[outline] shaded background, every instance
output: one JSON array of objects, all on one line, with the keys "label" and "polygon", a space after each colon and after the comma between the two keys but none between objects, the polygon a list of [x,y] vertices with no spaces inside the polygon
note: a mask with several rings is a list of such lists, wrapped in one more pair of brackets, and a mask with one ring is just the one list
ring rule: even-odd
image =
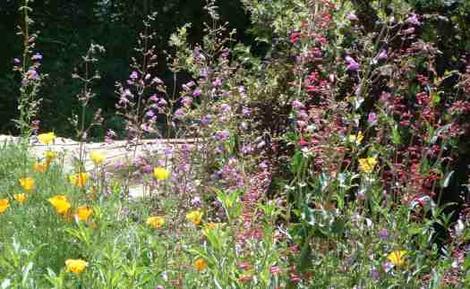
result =
[{"label": "shaded background", "polygon": [[[166,67],[164,50],[168,49],[168,36],[185,23],[191,23],[190,43],[200,42],[203,34],[203,22],[208,19],[203,7],[206,0],[48,0],[36,0],[30,5],[33,9],[32,16],[34,20],[33,31],[39,30],[40,34],[37,43],[37,51],[44,55],[42,71],[50,75],[42,85],[40,95],[44,98],[41,108],[40,118],[42,130],[53,130],[61,136],[73,136],[74,132],[67,119],[79,108],[74,96],[80,89],[80,83],[71,78],[72,71],[81,61],[80,56],[85,54],[91,42],[103,45],[106,50],[98,65],[102,78],[94,89],[97,94],[90,107],[89,116],[97,108],[102,108],[105,116],[104,127],[119,129],[120,121],[114,114],[114,106],[116,99],[114,88],[115,82],[125,80],[130,73],[129,62],[136,44],[137,34],[142,29],[142,20],[151,12],[157,12],[158,16],[154,27],[158,35],[156,43],[159,51],[160,68],[158,74],[165,80],[172,77]],[[22,48],[20,36],[16,35],[22,19],[18,9],[23,0],[0,0],[0,133],[17,133],[11,119],[17,117],[16,107],[19,85],[19,77],[12,69],[12,59],[21,55]],[[222,0],[218,2],[222,22],[229,21],[231,28],[236,28],[238,32],[237,38],[242,41],[250,41],[245,34],[249,20],[238,0]],[[99,129],[94,131],[95,136],[101,136],[104,131]]]}]

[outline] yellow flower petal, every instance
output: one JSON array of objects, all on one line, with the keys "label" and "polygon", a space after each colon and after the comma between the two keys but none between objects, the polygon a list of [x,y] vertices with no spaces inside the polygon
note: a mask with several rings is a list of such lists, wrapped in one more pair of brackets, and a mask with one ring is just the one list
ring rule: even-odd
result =
[{"label": "yellow flower petal", "polygon": [[71,207],[71,205],[68,200],[66,196],[62,195],[57,195],[53,197],[48,199],[49,203],[54,207],[55,211],[59,214],[66,214],[69,210]]},{"label": "yellow flower petal", "polygon": [[99,166],[103,164],[105,160],[105,155],[102,153],[98,151],[91,151],[89,155],[91,161],[97,166]]},{"label": "yellow flower petal", "polygon": [[152,227],[153,228],[157,229],[162,227],[165,223],[165,219],[162,217],[158,216],[155,216],[147,218],[146,223],[148,225]]},{"label": "yellow flower petal", "polygon": [[8,199],[0,199],[0,214],[3,214],[9,207],[10,206],[9,201]]},{"label": "yellow flower petal", "polygon": [[405,250],[395,250],[388,255],[387,258],[391,263],[397,267],[401,267],[405,265],[406,261],[405,255],[406,257],[407,251]]},{"label": "yellow flower petal", "polygon": [[24,177],[19,179],[20,186],[27,192],[34,190],[35,186],[35,182],[33,178],[29,177]]},{"label": "yellow flower petal", "polygon": [[359,168],[362,172],[367,173],[371,173],[374,169],[377,163],[377,158],[375,157],[366,157],[368,158],[363,158],[359,159]]},{"label": "yellow flower petal", "polygon": [[200,272],[206,269],[207,267],[207,263],[204,259],[200,258],[198,258],[194,263],[194,267],[197,271],[201,271]]},{"label": "yellow flower petal", "polygon": [[75,186],[80,188],[84,188],[85,187],[89,177],[88,173],[84,172],[79,172],[81,173],[74,174],[69,177],[69,180],[71,184]]},{"label": "yellow flower petal", "polygon": [[17,194],[13,195],[14,199],[18,202],[22,204],[26,201],[27,197],[26,194],[22,193],[21,194]]},{"label": "yellow flower petal", "polygon": [[38,139],[40,143],[47,145],[52,144],[54,141],[56,137],[53,131],[48,133],[43,133],[38,135]]},{"label": "yellow flower petal", "polygon": [[192,211],[186,214],[186,218],[190,221],[195,225],[199,225],[202,222],[203,212],[202,212],[198,210],[194,210],[196,211]]},{"label": "yellow flower petal", "polygon": [[93,211],[90,207],[85,205],[86,206],[81,206],[76,209],[75,218],[80,221],[87,221],[93,213]]},{"label": "yellow flower petal", "polygon": [[154,176],[156,180],[162,181],[168,179],[170,175],[169,171],[165,168],[161,167],[158,167],[154,168]]}]

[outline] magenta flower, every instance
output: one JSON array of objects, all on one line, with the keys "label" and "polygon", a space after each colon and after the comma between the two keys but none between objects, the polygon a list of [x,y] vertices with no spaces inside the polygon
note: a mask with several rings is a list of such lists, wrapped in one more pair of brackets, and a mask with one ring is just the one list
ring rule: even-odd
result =
[{"label": "magenta flower", "polygon": [[290,42],[293,44],[295,44],[300,40],[301,34],[300,32],[292,32],[290,35]]}]

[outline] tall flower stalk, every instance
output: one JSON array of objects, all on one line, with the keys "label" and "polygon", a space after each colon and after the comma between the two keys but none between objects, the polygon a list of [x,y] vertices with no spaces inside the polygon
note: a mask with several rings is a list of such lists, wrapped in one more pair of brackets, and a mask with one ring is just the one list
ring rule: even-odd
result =
[{"label": "tall flower stalk", "polygon": [[100,54],[105,52],[105,50],[102,46],[92,43],[89,48],[86,54],[82,57],[83,63],[81,68],[76,68],[74,73],[72,74],[72,78],[78,80],[82,83],[82,87],[80,91],[77,95],[77,99],[80,104],[80,110],[79,115],[74,115],[70,120],[75,128],[76,136],[79,141],[79,152],[77,160],[79,174],[85,172],[84,160],[85,158],[85,151],[84,144],[87,139],[90,129],[95,126],[102,124],[101,109],[97,110],[92,120],[88,124],[87,117],[87,108],[91,100],[95,95],[92,91],[92,83],[101,78],[97,70],[93,71],[95,63],[98,61],[97,56]]},{"label": "tall flower stalk", "polygon": [[[157,128],[157,122],[159,115],[165,115],[168,111],[169,106],[167,101],[168,97],[165,86],[162,80],[153,73],[158,63],[156,52],[156,46],[152,44],[156,37],[156,33],[152,31],[152,23],[157,20],[154,12],[143,21],[144,31],[139,34],[137,45],[135,49],[139,56],[131,59],[131,72],[126,82],[116,84],[116,89],[119,99],[116,105],[117,114],[124,118],[128,152],[132,152],[131,159],[135,159],[137,154],[137,150],[143,138],[147,135],[163,136]],[[132,171],[129,165],[127,173],[126,184],[124,190],[128,191]]]},{"label": "tall flower stalk", "polygon": [[18,100],[18,106],[19,114],[18,119],[14,120],[20,133],[25,140],[29,138],[34,131],[37,124],[36,116],[37,117],[42,99],[39,95],[39,90],[46,75],[40,73],[41,62],[43,58],[41,54],[35,51],[38,32],[31,32],[31,28],[34,22],[31,17],[32,9],[30,5],[34,0],[24,0],[23,4],[19,9],[23,17],[23,23],[19,26],[19,30],[18,34],[22,36],[23,40],[23,51],[21,59],[17,58],[14,59],[14,65],[13,69],[19,73],[21,77],[20,92]]}]

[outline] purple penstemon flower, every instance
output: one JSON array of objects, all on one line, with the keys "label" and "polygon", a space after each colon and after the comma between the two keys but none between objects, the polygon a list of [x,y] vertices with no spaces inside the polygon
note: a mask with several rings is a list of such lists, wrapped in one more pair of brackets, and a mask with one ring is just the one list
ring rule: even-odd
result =
[{"label": "purple penstemon flower", "polygon": [[407,35],[412,34],[415,32],[415,28],[414,27],[410,27],[410,28],[403,30],[403,34]]},{"label": "purple penstemon flower", "polygon": [[206,115],[202,117],[201,122],[202,125],[205,126],[209,125],[212,121],[212,116],[210,115]]},{"label": "purple penstemon flower", "polygon": [[347,19],[351,21],[355,21],[359,20],[355,13],[353,12],[349,12],[346,16]]},{"label": "purple penstemon flower", "polygon": [[39,74],[36,69],[32,68],[28,68],[30,69],[26,72],[26,76],[27,80],[38,80],[39,78]]},{"label": "purple penstemon flower", "polygon": [[387,229],[384,228],[382,229],[378,232],[378,235],[380,239],[386,241],[384,240],[388,240],[389,236],[389,233]]},{"label": "purple penstemon flower", "polygon": [[43,59],[43,55],[39,53],[35,53],[31,58],[31,60],[35,61],[39,61]]},{"label": "purple penstemon flower", "polygon": [[347,70],[350,71],[358,71],[360,67],[360,64],[354,59],[350,56],[349,55],[345,57],[345,59],[347,66]]},{"label": "purple penstemon flower", "polygon": [[149,118],[153,118],[155,115],[155,114],[153,110],[149,110],[146,112],[146,116]]},{"label": "purple penstemon flower", "polygon": [[137,71],[132,71],[132,72],[129,77],[131,80],[134,80],[138,79],[139,76]]},{"label": "purple penstemon flower", "polygon": [[181,101],[182,104],[187,107],[191,106],[191,105],[193,101],[194,100],[190,97],[186,96],[182,98]]},{"label": "purple penstemon flower", "polygon": [[227,130],[224,130],[216,132],[214,136],[216,140],[220,141],[224,141],[228,140],[229,136],[230,138],[230,134]]},{"label": "purple penstemon flower", "polygon": [[246,117],[250,116],[252,112],[252,110],[250,108],[244,107],[242,109],[242,115]]},{"label": "purple penstemon flower", "polygon": [[220,87],[222,84],[222,80],[219,78],[217,78],[212,82],[212,86],[216,87]]},{"label": "purple penstemon flower", "polygon": [[159,105],[157,106],[163,107],[167,105],[168,103],[164,98],[160,98],[157,104]]},{"label": "purple penstemon flower", "polygon": [[368,121],[369,125],[375,125],[377,122],[377,114],[374,112],[370,112],[368,115]]},{"label": "purple penstemon flower", "polygon": [[182,119],[184,117],[185,113],[183,109],[181,108],[177,109],[174,113],[175,120],[176,119]]},{"label": "purple penstemon flower", "polygon": [[417,14],[415,13],[411,13],[411,15],[404,21],[408,24],[419,26],[421,23],[419,19]]},{"label": "purple penstemon flower", "polygon": [[383,49],[383,51],[382,49],[376,57],[376,60],[379,61],[388,59],[388,55],[387,50]]},{"label": "purple penstemon flower", "polygon": [[202,95],[202,90],[199,88],[197,88],[193,91],[192,96],[194,97],[198,97]]},{"label": "purple penstemon flower", "polygon": [[220,107],[220,112],[223,113],[227,113],[231,111],[231,106],[227,104],[221,104]]},{"label": "purple penstemon flower", "polygon": [[291,102],[293,103],[291,104],[294,109],[297,110],[305,109],[305,105],[301,102],[299,100],[295,100]]}]

